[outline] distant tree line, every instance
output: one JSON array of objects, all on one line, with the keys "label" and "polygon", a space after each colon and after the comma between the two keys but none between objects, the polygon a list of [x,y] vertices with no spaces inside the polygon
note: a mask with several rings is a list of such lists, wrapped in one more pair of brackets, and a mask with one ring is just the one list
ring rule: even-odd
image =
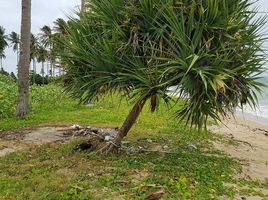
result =
[{"label": "distant tree line", "polygon": [[[30,72],[31,70],[30,79],[31,83],[37,83],[35,84],[45,83],[49,82],[49,78],[62,75],[64,73],[57,58],[56,54],[60,47],[57,42],[60,38],[66,34],[66,29],[67,23],[63,18],[59,18],[54,21],[54,25],[52,28],[47,25],[43,26],[38,34],[31,34],[30,53]],[[20,47],[21,42],[20,39],[20,35],[14,31],[7,35],[4,26],[0,26],[0,68],[3,73],[5,73],[3,62],[6,57],[5,50],[11,46],[16,56],[17,67],[19,63]],[[41,71],[37,73],[37,65],[39,62],[41,65]],[[14,77],[16,77],[14,73]]]},{"label": "distant tree line", "polygon": [[[37,73],[35,73],[32,69],[29,74],[29,79],[30,85],[36,84],[37,85],[46,85],[53,81],[53,82],[55,81],[54,78],[52,78],[47,75],[43,76]],[[13,82],[17,82],[17,80],[18,80],[16,75],[12,72],[10,73],[6,71],[2,68],[1,70],[0,68],[0,74],[1,74],[8,77],[13,78],[11,79],[15,81]]]}]

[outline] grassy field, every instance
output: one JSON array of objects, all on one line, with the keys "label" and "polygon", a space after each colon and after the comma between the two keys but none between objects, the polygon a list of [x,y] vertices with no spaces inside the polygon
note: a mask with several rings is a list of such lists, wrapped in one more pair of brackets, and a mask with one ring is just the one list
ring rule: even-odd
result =
[{"label": "grassy field", "polygon": [[[106,156],[73,151],[74,146],[82,141],[73,141],[67,144],[52,144],[14,153],[0,159],[0,199],[81,199],[143,199],[149,194],[156,191],[164,190],[164,199],[196,199],[200,200],[215,199],[232,199],[239,190],[233,186],[226,185],[246,185],[251,188],[259,184],[262,188],[268,188],[268,184],[263,184],[245,181],[235,178],[235,174],[242,170],[239,162],[215,150],[211,144],[211,140],[224,140],[205,132],[199,133],[189,129],[172,117],[172,112],[162,105],[155,114],[151,114],[147,105],[144,111],[127,138],[131,146],[141,146],[148,150],[147,152]],[[115,95],[108,97],[97,103],[91,108],[78,104],[61,93],[61,87],[51,85],[43,87],[33,87],[31,99],[32,111],[29,117],[24,120],[18,120],[14,117],[1,118],[0,127],[2,131],[12,130],[39,125],[70,125],[75,124],[106,127],[117,127],[122,123],[130,108],[129,104]],[[256,191],[248,189],[240,193],[253,193]],[[195,145],[198,149],[188,149],[189,144]],[[164,148],[168,153],[155,151]]]}]

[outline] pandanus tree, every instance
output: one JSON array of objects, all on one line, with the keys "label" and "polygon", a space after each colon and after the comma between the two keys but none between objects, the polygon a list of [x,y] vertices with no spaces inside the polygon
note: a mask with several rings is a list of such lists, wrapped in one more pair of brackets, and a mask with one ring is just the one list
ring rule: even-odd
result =
[{"label": "pandanus tree", "polygon": [[209,119],[220,121],[223,117],[233,113],[237,107],[242,107],[246,103],[256,107],[257,101],[256,92],[260,92],[263,85],[259,81],[258,77],[264,70],[263,66],[264,54],[262,47],[263,38],[260,32],[266,19],[257,17],[255,11],[250,10],[251,4],[249,0],[112,0],[91,0],[89,4],[91,11],[82,14],[78,19],[70,19],[67,36],[61,40],[65,45],[65,50],[61,55],[61,59],[67,68],[66,81],[66,88],[74,98],[78,98],[83,102],[93,101],[110,92],[118,91],[131,100],[133,106],[120,129],[117,137],[114,142],[115,146],[120,146],[122,139],[126,136],[141,112],[146,102],[150,102],[151,112],[155,111],[161,100],[168,104],[172,99],[168,94],[170,87],[175,86],[178,92],[177,97],[183,99],[175,112],[178,118],[191,126],[200,130],[204,129]]},{"label": "pandanus tree", "polygon": [[5,30],[1,25],[0,27],[0,66],[2,71],[3,69],[3,59],[7,58],[6,57],[5,54],[5,50],[8,46],[7,40],[8,38],[6,34],[5,36]]},{"label": "pandanus tree", "polygon": [[[53,52],[58,51],[63,51],[61,50],[65,48],[65,45],[56,41],[60,41],[62,40],[61,38],[66,36],[67,32],[66,29],[67,31],[68,22],[61,18],[59,18],[54,21],[54,25],[53,29],[54,33],[54,39]],[[58,66],[59,74],[60,76],[63,69],[63,66],[61,62],[58,62]],[[57,53],[53,53],[54,56]],[[56,58],[55,59],[56,61]]]}]

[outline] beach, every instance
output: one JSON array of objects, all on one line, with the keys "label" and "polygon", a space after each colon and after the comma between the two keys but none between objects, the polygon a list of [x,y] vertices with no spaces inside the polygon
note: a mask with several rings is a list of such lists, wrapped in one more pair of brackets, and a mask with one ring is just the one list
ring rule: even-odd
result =
[{"label": "beach", "polygon": [[224,121],[223,124],[214,125],[209,128],[212,132],[220,135],[229,139],[235,143],[235,145],[231,144],[224,144],[218,141],[213,142],[215,147],[220,150],[226,153],[235,158],[239,159],[243,164],[243,172],[239,175],[244,179],[251,179],[255,180],[262,181],[268,180],[268,126],[266,126],[242,117],[236,117],[236,119],[232,118]]}]

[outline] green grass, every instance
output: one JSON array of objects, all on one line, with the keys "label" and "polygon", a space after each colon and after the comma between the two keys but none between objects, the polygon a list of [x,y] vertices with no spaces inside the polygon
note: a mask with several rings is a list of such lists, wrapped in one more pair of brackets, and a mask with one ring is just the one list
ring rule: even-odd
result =
[{"label": "green grass", "polygon": [[[4,159],[0,159],[0,196],[3,199],[108,199],[112,192],[115,196],[110,199],[117,199],[116,196],[120,196],[124,199],[142,199],[152,192],[159,190],[159,188],[163,188],[165,192],[165,199],[216,199],[220,196],[225,195],[230,198],[234,195],[234,191],[224,186],[223,183],[234,181],[232,175],[239,167],[238,163],[231,159],[223,155],[206,154],[202,150],[190,151],[178,141],[174,142],[174,146],[170,143],[167,144],[174,149],[171,153],[166,153],[150,152],[130,155],[124,154],[112,156],[90,155],[80,152],[75,152],[71,149],[77,144],[77,141],[67,144],[61,145],[46,145],[39,148],[12,154],[8,156]],[[170,138],[177,139],[176,135],[173,134]]]},{"label": "green grass", "polygon": [[[75,199],[143,199],[150,193],[163,189],[165,193],[164,199],[196,199],[200,200],[217,199],[223,196],[231,200],[237,191],[232,187],[228,187],[225,183],[254,186],[257,184],[233,178],[236,173],[242,170],[239,162],[215,150],[211,144],[211,140],[220,139],[208,132],[198,132],[190,129],[177,121],[166,107],[161,106],[156,113],[151,114],[147,105],[141,116],[126,139],[134,146],[141,146],[150,151],[168,146],[167,153],[151,151],[132,155],[125,154],[106,156],[73,151],[74,146],[81,141],[73,141],[67,144],[60,144],[44,145],[40,147],[10,154],[4,158],[0,158],[0,199]],[[117,95],[110,96],[97,103],[91,108],[81,105],[61,94],[61,89],[56,86],[46,86],[34,92],[31,98],[32,112],[26,120],[17,120],[14,116],[0,120],[0,129],[4,131],[42,125],[70,125],[75,124],[108,127],[116,127],[121,125],[130,108],[129,104],[124,100],[120,100]],[[197,150],[190,150],[186,147],[190,144],[198,146]],[[146,138],[152,139],[153,143],[147,143]],[[247,192],[253,194],[253,190]],[[263,183],[262,187],[267,187]],[[248,191],[240,190],[244,193]]]}]

